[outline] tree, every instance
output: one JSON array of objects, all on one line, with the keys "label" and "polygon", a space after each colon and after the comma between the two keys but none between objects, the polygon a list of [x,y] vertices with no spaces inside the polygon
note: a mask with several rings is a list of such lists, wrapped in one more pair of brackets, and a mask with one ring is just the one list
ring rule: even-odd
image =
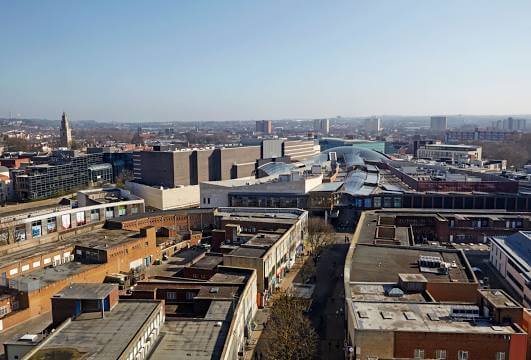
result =
[{"label": "tree", "polygon": [[38,151],[38,147],[37,147],[33,144],[27,140],[23,138],[13,137],[6,137],[4,140],[4,147],[5,145],[7,151],[11,151],[14,152],[19,151],[23,152],[34,151]]},{"label": "tree", "polygon": [[126,181],[132,181],[134,178],[133,173],[129,170],[125,169],[124,168],[116,178],[115,182],[117,187],[122,188],[122,189],[126,187],[125,186]]},{"label": "tree", "polygon": [[310,250],[315,260],[316,260],[323,250],[324,248],[333,243],[334,237],[334,231],[333,227],[322,219],[317,217],[313,217],[308,219],[308,234],[307,243]]},{"label": "tree", "polygon": [[265,358],[269,360],[305,360],[315,358],[317,349],[318,337],[309,320],[303,313],[306,307],[304,300],[297,298],[286,292],[282,292],[277,294],[274,302],[271,308],[270,318],[264,332],[264,340]]}]

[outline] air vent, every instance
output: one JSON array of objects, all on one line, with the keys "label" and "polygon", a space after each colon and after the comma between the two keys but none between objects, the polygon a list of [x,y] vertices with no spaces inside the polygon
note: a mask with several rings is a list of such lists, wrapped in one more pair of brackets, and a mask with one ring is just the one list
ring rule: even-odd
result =
[{"label": "air vent", "polygon": [[404,314],[405,318],[408,320],[416,320],[417,318],[415,314],[413,312],[409,311],[405,311]]},{"label": "air vent", "polygon": [[430,320],[433,321],[438,321],[440,320],[437,314],[433,313],[428,313],[427,315]]},{"label": "air vent", "polygon": [[381,311],[381,315],[383,319],[393,319],[393,316],[391,312],[385,311]]}]

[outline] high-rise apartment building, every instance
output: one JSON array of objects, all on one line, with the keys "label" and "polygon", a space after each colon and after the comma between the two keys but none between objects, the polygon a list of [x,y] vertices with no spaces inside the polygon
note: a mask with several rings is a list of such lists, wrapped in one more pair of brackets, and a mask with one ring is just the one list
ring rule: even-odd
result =
[{"label": "high-rise apartment building", "polygon": [[270,120],[258,120],[260,121],[256,121],[256,131],[257,133],[268,134],[272,134],[272,121]]},{"label": "high-rise apartment building", "polygon": [[314,119],[314,130],[316,133],[323,134],[329,134],[330,120],[325,118],[326,119]]},{"label": "high-rise apartment building", "polygon": [[61,147],[70,148],[72,144],[72,137],[71,130],[67,115],[64,111],[62,114],[60,133],[60,145]]},{"label": "high-rise apartment building", "polygon": [[379,132],[382,130],[381,123],[381,119],[378,117],[373,117],[365,119],[364,126],[366,131],[369,132]]},{"label": "high-rise apartment building", "polygon": [[447,130],[447,117],[445,116],[432,116],[430,119],[430,129],[434,131],[443,131]]},{"label": "high-rise apartment building", "polygon": [[522,131],[526,129],[526,119],[518,119],[510,117],[507,118],[502,120],[498,120],[494,122],[493,123],[493,127],[497,129],[500,129],[508,131]]}]

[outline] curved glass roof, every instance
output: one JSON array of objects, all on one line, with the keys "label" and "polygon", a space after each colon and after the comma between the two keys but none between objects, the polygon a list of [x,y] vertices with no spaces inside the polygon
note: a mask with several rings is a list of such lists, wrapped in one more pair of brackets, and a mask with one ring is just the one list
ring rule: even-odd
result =
[{"label": "curved glass roof", "polygon": [[324,156],[327,160],[329,152],[335,152],[337,156],[339,162],[343,162],[346,166],[363,165],[365,164],[365,160],[374,161],[384,162],[389,159],[380,153],[371,149],[358,148],[354,146],[341,146],[326,150],[320,153],[319,156]]},{"label": "curved glass roof", "polygon": [[[343,163],[348,167],[358,165],[360,166],[365,164],[365,160],[383,162],[388,160],[388,158],[381,154],[373,150],[369,149],[358,148],[351,146],[341,146],[326,150],[307,160],[301,161],[308,170],[312,165],[317,164],[321,165],[325,164],[328,160],[330,152],[335,152],[337,156],[338,162]],[[268,175],[277,175],[289,173],[300,166],[295,163],[274,162],[270,162],[259,167],[258,170],[263,172]]]},{"label": "curved glass roof", "polygon": [[262,172],[266,175],[268,176],[285,174],[289,174],[292,170],[296,168],[296,164],[290,164],[282,162],[270,162],[258,167],[258,170]]}]

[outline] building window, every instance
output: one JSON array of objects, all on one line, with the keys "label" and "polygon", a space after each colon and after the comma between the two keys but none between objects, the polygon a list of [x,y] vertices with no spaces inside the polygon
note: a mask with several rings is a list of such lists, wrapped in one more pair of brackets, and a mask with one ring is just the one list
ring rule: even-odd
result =
[{"label": "building window", "polygon": [[90,217],[92,222],[96,222],[99,221],[100,213],[99,214],[99,209],[92,209],[90,215]]},{"label": "building window", "polygon": [[393,202],[394,208],[401,208],[402,206],[401,198],[399,197],[395,197],[394,199],[393,197]]},{"label": "building window", "polygon": [[63,231],[64,230],[71,228],[71,221],[70,214],[65,214],[61,216],[61,221]]},{"label": "building window", "polygon": [[504,360],[506,359],[506,355],[505,352],[497,352],[496,355],[496,360]]},{"label": "building window", "polygon": [[42,224],[40,220],[38,221],[33,221],[31,224],[31,228],[32,236],[33,238],[37,238],[41,237],[42,233]]},{"label": "building window", "polygon": [[57,227],[56,218],[54,217],[52,218],[48,218],[47,223],[47,232],[49,233],[53,233],[57,231]]},{"label": "building window", "polygon": [[460,350],[458,352],[458,360],[468,360],[469,356],[468,358],[468,351]]},{"label": "building window", "polygon": [[77,212],[76,215],[76,225],[79,226],[85,225],[85,214],[82,210],[82,212]]},{"label": "building window", "polygon": [[169,300],[176,300],[176,292],[167,292],[166,295],[166,299]]},{"label": "building window", "polygon": [[208,204],[210,204],[210,198],[211,197],[207,198]]},{"label": "building window", "polygon": [[126,214],[126,207],[124,206],[118,206],[118,215],[121,216],[125,216]]},{"label": "building window", "polygon": [[435,359],[438,360],[445,360],[447,359],[446,350],[436,350],[435,353]]},{"label": "building window", "polygon": [[114,217],[114,208],[112,207],[109,207],[105,208],[105,217],[106,219],[110,219]]},{"label": "building window", "polygon": [[414,352],[414,359],[424,359],[424,349],[415,349]]},{"label": "building window", "polygon": [[26,240],[26,236],[25,225],[20,225],[22,226],[17,226],[15,229],[15,241],[17,242]]}]

